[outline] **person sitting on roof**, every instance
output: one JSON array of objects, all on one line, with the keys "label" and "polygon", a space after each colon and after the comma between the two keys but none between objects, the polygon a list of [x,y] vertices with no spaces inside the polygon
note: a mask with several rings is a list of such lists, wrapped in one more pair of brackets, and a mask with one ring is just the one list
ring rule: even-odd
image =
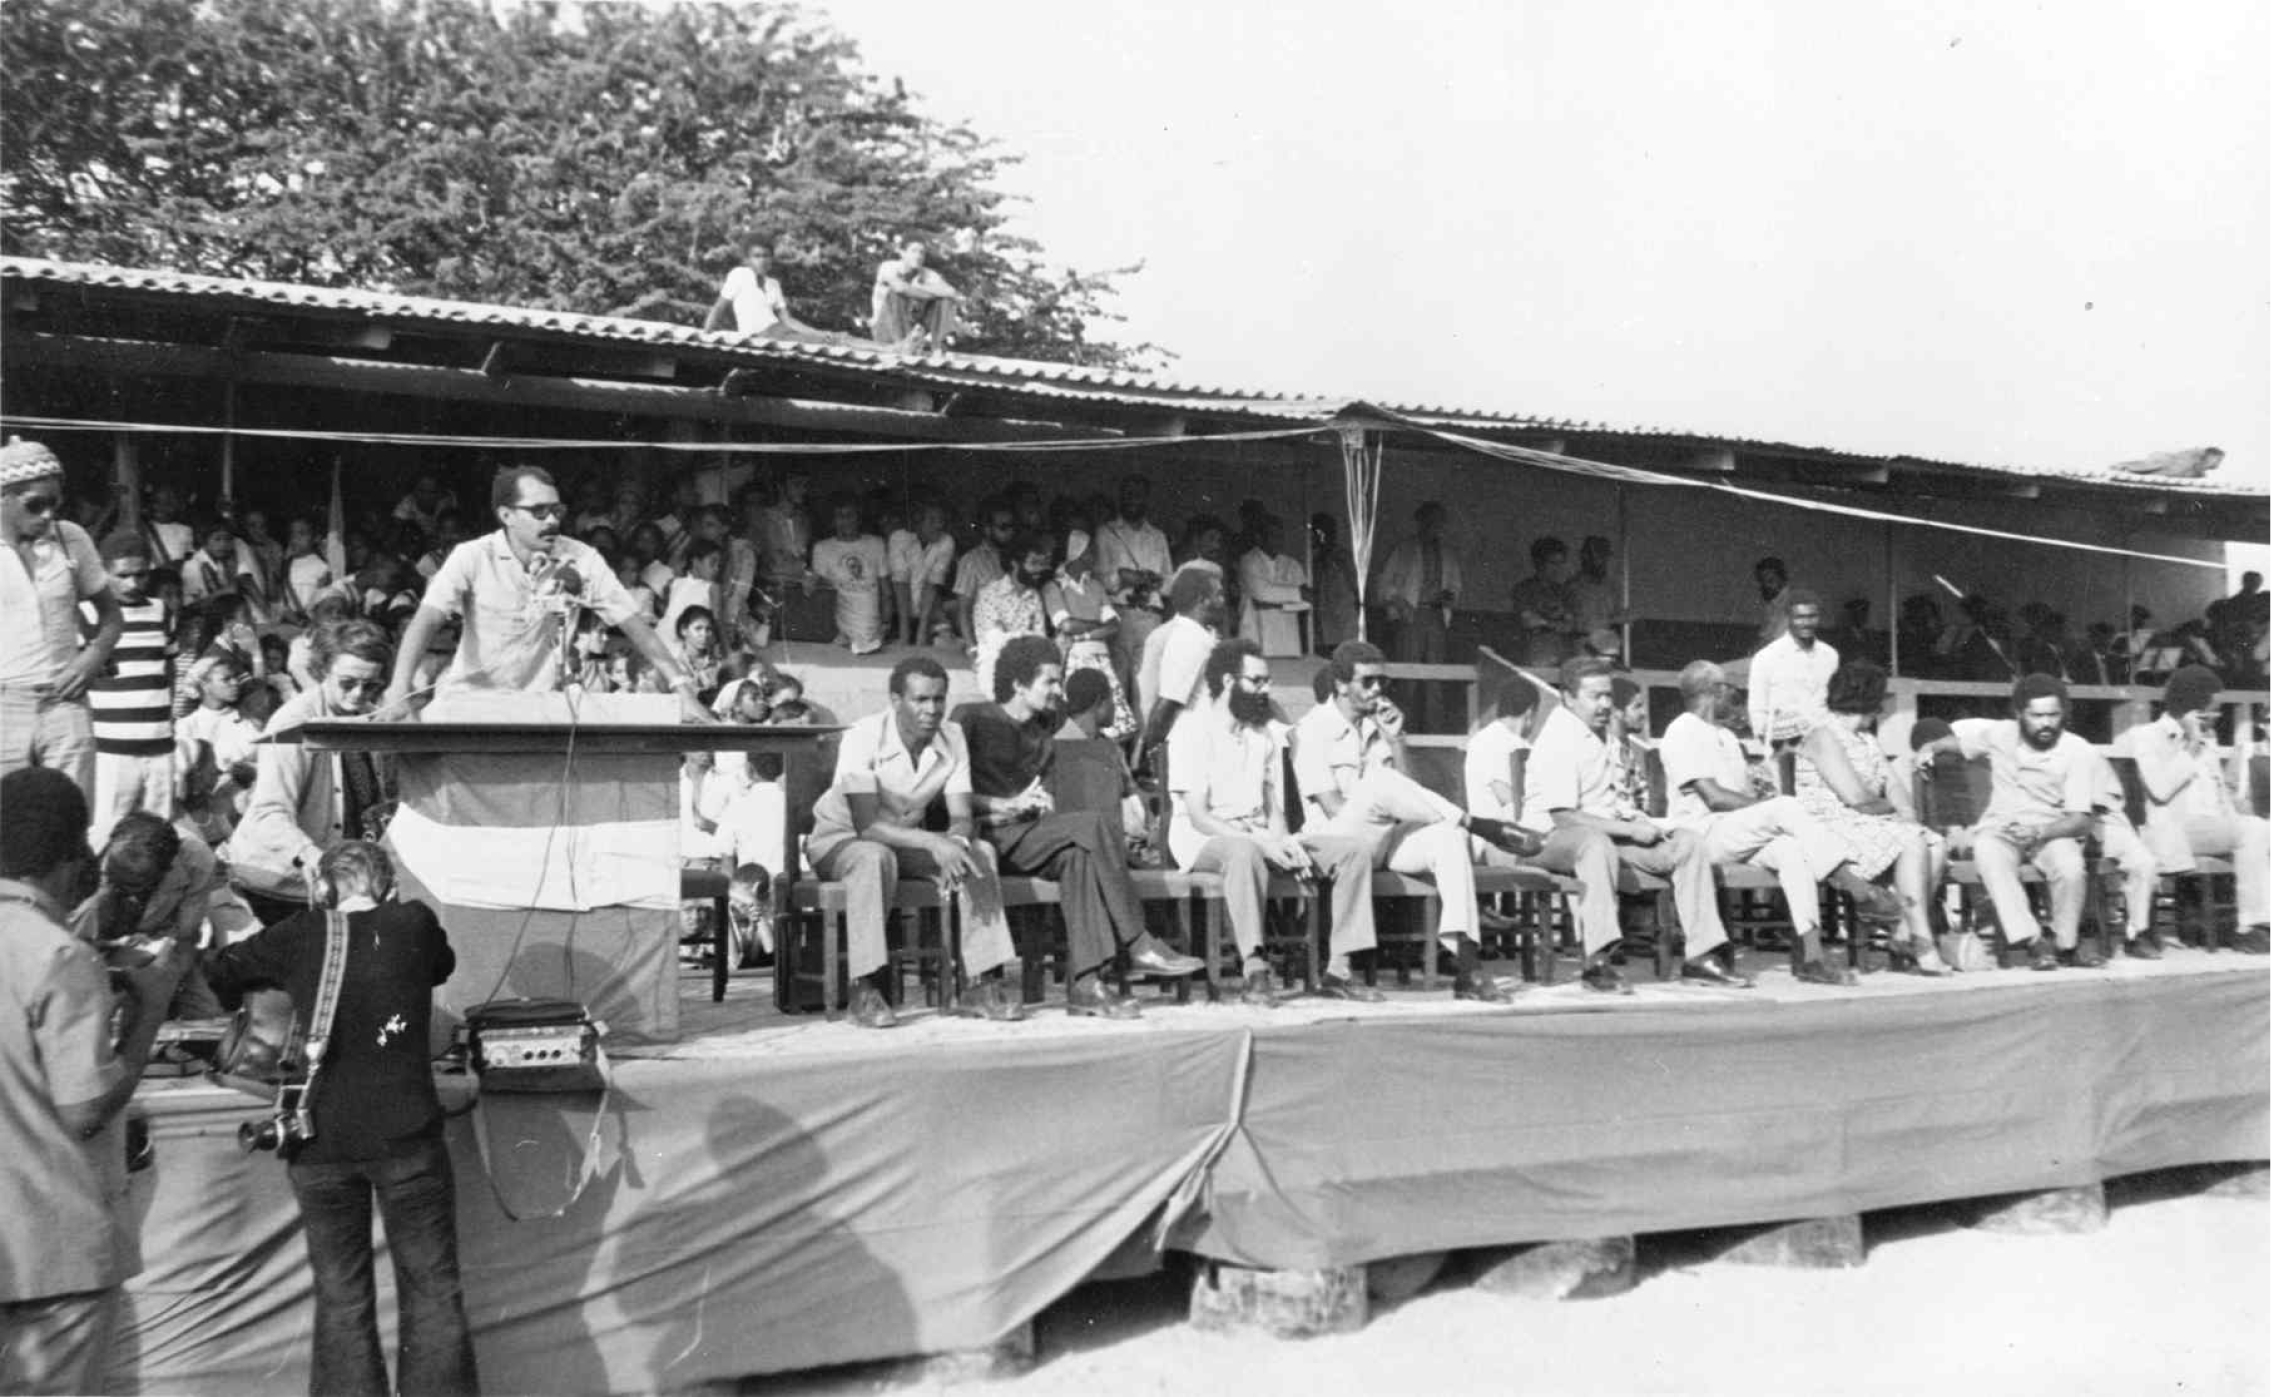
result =
[{"label": "person sitting on roof", "polygon": [[743,261],[728,273],[717,298],[703,321],[705,332],[725,329],[729,315],[736,333],[778,339],[857,343],[854,337],[823,332],[796,318],[790,310],[779,280],[773,274],[774,252],[769,244],[754,235],[745,240]]},{"label": "person sitting on roof", "polygon": [[943,352],[956,327],[959,307],[966,297],[925,264],[928,251],[920,241],[908,240],[901,245],[900,255],[879,265],[874,285],[871,312],[871,334],[875,343],[904,354]]}]

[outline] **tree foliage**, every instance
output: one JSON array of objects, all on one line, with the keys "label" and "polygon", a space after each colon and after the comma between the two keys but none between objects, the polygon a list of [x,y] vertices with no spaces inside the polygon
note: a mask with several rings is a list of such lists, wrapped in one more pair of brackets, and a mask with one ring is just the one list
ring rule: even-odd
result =
[{"label": "tree foliage", "polygon": [[697,323],[751,232],[778,245],[782,281],[802,319],[828,329],[863,325],[875,267],[904,236],[925,239],[939,268],[974,299],[962,347],[986,353],[1123,366],[1157,353],[1096,338],[1121,269],[1090,275],[1047,266],[1036,243],[1005,230],[1008,199],[994,186],[1008,158],[973,131],[922,116],[902,88],[863,74],[853,44],[787,7],[592,4],[567,19],[545,4],[491,11],[473,0],[7,0],[0,17],[0,246],[5,252]]}]

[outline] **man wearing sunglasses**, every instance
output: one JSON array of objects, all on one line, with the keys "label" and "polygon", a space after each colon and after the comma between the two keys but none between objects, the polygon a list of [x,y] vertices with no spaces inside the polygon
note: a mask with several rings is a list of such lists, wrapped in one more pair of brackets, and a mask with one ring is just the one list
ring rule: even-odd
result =
[{"label": "man wearing sunglasses", "polygon": [[[106,669],[125,622],[94,541],[77,525],[57,518],[64,484],[61,463],[45,445],[16,438],[0,448],[0,532],[9,547],[0,562],[0,775],[34,765],[63,770],[91,800],[97,761],[87,689]],[[91,635],[82,646],[79,606],[85,601],[94,615]]]},{"label": "man wearing sunglasses", "polygon": [[455,547],[433,575],[400,643],[381,715],[407,718],[417,666],[434,634],[453,618],[462,623],[457,651],[435,687],[436,698],[473,691],[542,692],[564,686],[563,646],[574,636],[574,610],[585,607],[622,632],[679,696],[683,720],[705,724],[714,718],[697,698],[696,681],[661,639],[598,550],[564,534],[566,508],[551,475],[537,466],[500,468],[492,484],[492,508],[501,528]]}]

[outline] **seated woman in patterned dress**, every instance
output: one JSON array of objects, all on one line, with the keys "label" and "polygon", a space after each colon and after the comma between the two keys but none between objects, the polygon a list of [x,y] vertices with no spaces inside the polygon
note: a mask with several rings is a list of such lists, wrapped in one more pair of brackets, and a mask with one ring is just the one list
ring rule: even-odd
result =
[{"label": "seated woman in patterned dress", "polygon": [[1895,964],[1932,977],[1952,973],[1940,954],[1931,929],[1930,910],[1947,868],[1946,840],[1903,816],[1889,797],[1891,767],[1875,735],[1886,694],[1886,672],[1870,662],[1856,660],[1839,666],[1826,689],[1828,716],[1805,736],[1797,752],[1795,795],[1815,817],[1845,839],[1853,850],[1852,867],[1864,876],[1881,882],[1888,873],[1903,902],[1902,924],[1894,942]]}]

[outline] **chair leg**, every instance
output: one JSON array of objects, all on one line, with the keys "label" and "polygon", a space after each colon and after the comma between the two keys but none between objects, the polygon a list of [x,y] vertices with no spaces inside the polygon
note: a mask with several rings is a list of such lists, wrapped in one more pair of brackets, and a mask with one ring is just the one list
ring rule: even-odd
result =
[{"label": "chair leg", "polygon": [[823,911],[818,918],[822,939],[822,1001],[825,1020],[832,1022],[838,1018],[840,1013],[837,996],[838,979],[842,969],[841,954],[842,937],[845,933],[845,919],[843,914],[831,916]]},{"label": "chair leg", "polygon": [[1429,897],[1423,901],[1421,917],[1423,934],[1420,947],[1421,986],[1424,991],[1432,991],[1436,987],[1441,916],[1441,902],[1439,897]]},{"label": "chair leg", "polygon": [[1327,912],[1323,895],[1313,891],[1306,899],[1305,973],[1304,990],[1313,993],[1322,983],[1321,949],[1329,932],[1326,926]]},{"label": "chair leg", "polygon": [[730,965],[729,956],[734,953],[732,924],[728,897],[720,896],[712,900],[712,920],[714,931],[714,949],[712,979],[712,1002],[721,1002],[725,996]]}]

